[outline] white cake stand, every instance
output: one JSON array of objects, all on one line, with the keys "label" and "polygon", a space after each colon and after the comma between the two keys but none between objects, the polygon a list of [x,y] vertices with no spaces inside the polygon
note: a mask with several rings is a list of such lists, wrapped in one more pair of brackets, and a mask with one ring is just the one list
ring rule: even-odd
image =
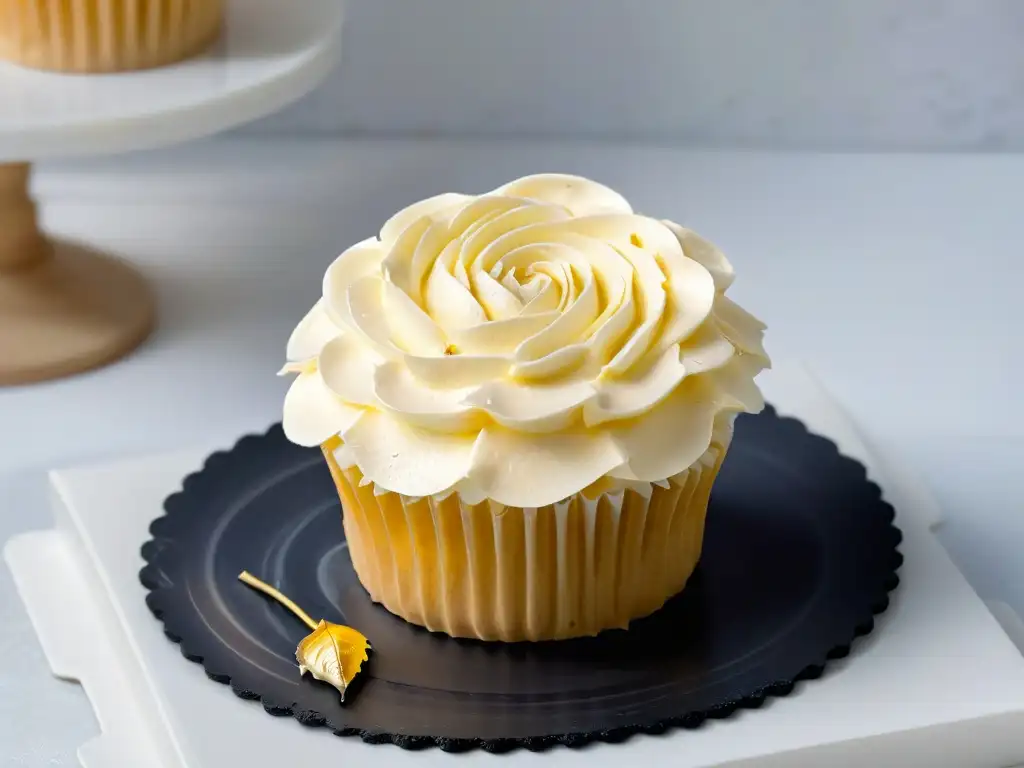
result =
[{"label": "white cake stand", "polygon": [[213,134],[274,112],[312,90],[333,69],[339,49],[343,2],[334,0],[229,0],[226,30],[222,40],[206,56],[168,67],[143,72],[96,76],[64,75],[30,71],[0,62],[0,385],[20,384],[73,374],[109,363],[130,352],[148,336],[155,323],[154,297],[140,275],[125,263],[82,246],[52,240],[39,230],[35,204],[29,193],[31,162],[50,158],[124,152],[152,148]]}]

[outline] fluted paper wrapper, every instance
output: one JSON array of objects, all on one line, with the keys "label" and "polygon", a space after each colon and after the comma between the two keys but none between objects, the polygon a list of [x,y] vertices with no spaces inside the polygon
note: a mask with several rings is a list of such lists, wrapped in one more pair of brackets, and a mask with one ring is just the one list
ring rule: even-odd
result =
[{"label": "fluted paper wrapper", "polygon": [[96,73],[145,69],[173,63],[199,53],[215,40],[220,30],[224,14],[224,0],[0,0],[0,57],[33,68],[67,72]]},{"label": "fluted paper wrapper", "polygon": [[706,511],[711,489],[728,447],[728,440],[714,444],[689,470],[671,479],[667,488],[654,486],[650,499],[632,489],[591,499],[581,494],[549,507],[520,509],[491,503],[467,505],[455,493],[440,501],[432,498],[413,499],[373,488],[356,468],[340,468],[328,446],[323,448],[343,503],[344,528],[356,574],[373,599],[409,622],[456,637],[506,641],[537,641],[593,635],[606,629],[627,627],[630,621],[651,614],[684,588],[700,557]]}]

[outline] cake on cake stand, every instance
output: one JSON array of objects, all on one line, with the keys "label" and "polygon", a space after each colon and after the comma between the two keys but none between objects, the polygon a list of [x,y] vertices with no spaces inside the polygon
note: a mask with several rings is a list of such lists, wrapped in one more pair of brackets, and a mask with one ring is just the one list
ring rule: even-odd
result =
[{"label": "cake on cake stand", "polygon": [[201,58],[150,71],[97,76],[63,75],[31,71],[0,62],[0,385],[22,384],[74,374],[112,362],[136,348],[153,330],[156,316],[154,298],[142,276],[127,263],[79,244],[62,242],[41,231],[30,190],[31,162],[47,159],[125,152],[153,148],[213,134],[272,113],[311,91],[333,69],[340,48],[341,0],[292,0],[285,11],[279,0],[229,0],[226,30],[218,45]]}]

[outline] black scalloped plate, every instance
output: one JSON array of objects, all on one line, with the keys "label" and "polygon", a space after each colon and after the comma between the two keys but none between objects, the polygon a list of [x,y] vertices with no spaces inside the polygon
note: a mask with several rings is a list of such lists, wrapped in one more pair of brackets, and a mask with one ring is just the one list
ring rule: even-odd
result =
[{"label": "black scalloped plate", "polygon": [[[828,660],[847,655],[855,637],[869,632],[898,580],[900,532],[893,525],[894,514],[860,464],[839,454],[834,444],[770,409],[757,416],[740,417],[731,451],[713,492],[702,561],[686,590],[653,616],[595,638],[561,642],[508,644],[455,640],[411,626],[372,602],[356,580],[344,541],[336,492],[320,452],[291,446],[277,425],[264,435],[244,437],[231,451],[216,453],[166,501],[166,515],[153,522],[140,579],[150,591],[146,602],[187,658],[203,664],[210,679],[229,684],[240,697],[261,700],[267,711],[373,742],[459,751],[478,747],[493,751],[621,740],[636,732],[660,733],[673,726],[691,727],[791,692],[797,681],[820,676]],[[272,582],[315,617],[355,626],[370,638],[375,651],[343,706],[330,687],[299,676],[293,652],[307,629],[283,609],[235,580],[245,568]]]}]

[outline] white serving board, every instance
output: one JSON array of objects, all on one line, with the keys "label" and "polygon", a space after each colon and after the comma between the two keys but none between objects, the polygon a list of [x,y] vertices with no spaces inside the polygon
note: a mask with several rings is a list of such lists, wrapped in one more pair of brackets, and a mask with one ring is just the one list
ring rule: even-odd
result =
[{"label": "white serving board", "polygon": [[[155,767],[176,768],[221,768],[226,765],[273,768],[333,764],[431,768],[492,762],[520,768],[543,764],[575,768],[617,764],[652,764],[693,768],[744,766],[791,768],[897,766],[998,768],[1024,762],[1024,658],[983,601],[973,592],[930,531],[939,519],[929,495],[894,463],[869,454],[850,423],[802,367],[780,364],[764,381],[766,393],[783,413],[800,416],[813,429],[834,438],[844,452],[865,462],[899,512],[898,521],[904,532],[902,582],[892,605],[872,635],[857,644],[850,658],[832,665],[822,680],[801,684],[793,695],[696,730],[636,737],[623,744],[494,756],[479,752],[453,756],[437,750],[407,752],[392,746],[372,746],[265,714],[259,704],[236,699],[228,687],[208,681],[200,666],[184,660],[145,607],[145,591],[136,577],[143,561],[137,552],[164,500],[214,447],[52,473],[57,530],[26,534],[9,542],[5,553],[55,675],[81,680],[96,710],[103,734],[79,752],[85,768]],[[999,605],[998,613],[1012,634],[1023,635],[1018,618]]]}]

